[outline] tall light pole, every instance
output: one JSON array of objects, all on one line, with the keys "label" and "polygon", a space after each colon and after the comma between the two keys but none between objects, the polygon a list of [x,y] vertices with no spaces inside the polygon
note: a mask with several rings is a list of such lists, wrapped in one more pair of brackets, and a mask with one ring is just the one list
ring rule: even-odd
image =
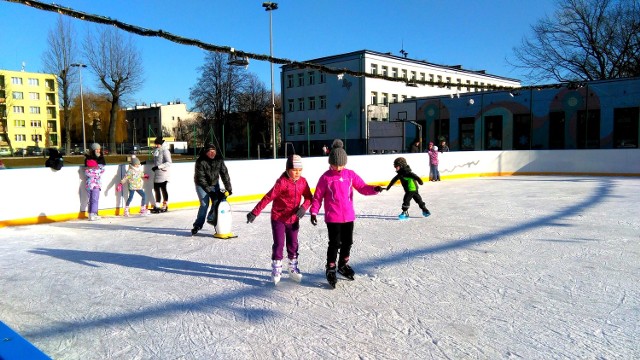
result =
[{"label": "tall light pole", "polygon": [[82,68],[86,68],[88,66],[87,65],[80,63],[75,63],[70,65],[70,66],[79,68],[80,90],[81,101],[82,121],[83,143],[83,150],[85,153],[87,148],[86,143],[85,122],[84,115],[83,94],[82,73]]},{"label": "tall light pole", "polygon": [[[271,84],[272,116],[272,133],[273,155],[274,160],[277,158],[276,135],[275,107],[274,80],[273,67],[273,63],[270,59]],[[270,57],[273,58],[273,47],[272,24],[272,11],[278,9],[278,4],[273,2],[263,2],[262,6],[269,12],[270,28]]]}]

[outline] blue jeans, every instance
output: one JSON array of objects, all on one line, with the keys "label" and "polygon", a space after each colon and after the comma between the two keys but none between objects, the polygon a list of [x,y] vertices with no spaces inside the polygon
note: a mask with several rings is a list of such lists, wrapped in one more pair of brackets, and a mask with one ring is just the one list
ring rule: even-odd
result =
[{"label": "blue jeans", "polygon": [[430,164],[430,180],[433,181],[438,181],[440,180],[440,176],[438,168],[438,165],[436,165]]},{"label": "blue jeans", "polygon": [[[205,220],[209,223],[215,226],[217,223],[217,206],[220,200],[218,196],[211,197],[201,186],[195,185],[196,191],[200,204],[197,215],[197,217],[193,225],[193,226],[200,229],[204,226]],[[213,191],[216,195],[220,193],[219,186],[213,186]],[[211,209],[208,208],[211,203]]]},{"label": "blue jeans", "polygon": [[129,190],[129,194],[128,198],[126,202],[126,206],[128,207],[132,201],[133,197],[136,192],[142,197],[141,205],[142,207],[146,206],[146,195],[144,191],[145,190],[140,189],[138,190]]}]

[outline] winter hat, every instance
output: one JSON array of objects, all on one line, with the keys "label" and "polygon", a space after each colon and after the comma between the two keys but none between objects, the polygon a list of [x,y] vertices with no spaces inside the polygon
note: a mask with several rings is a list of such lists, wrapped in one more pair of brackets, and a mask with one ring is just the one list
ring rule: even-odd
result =
[{"label": "winter hat", "polygon": [[433,146],[435,144],[433,142],[429,142],[429,146]]},{"label": "winter hat", "polygon": [[87,163],[87,167],[98,167],[98,164],[96,160],[88,160]]},{"label": "winter hat", "polygon": [[91,144],[91,150],[95,150],[93,151],[100,149],[101,149],[101,148],[100,144],[96,143],[92,143],[94,144]]},{"label": "winter hat", "polygon": [[399,157],[394,160],[394,167],[398,167],[402,168],[407,166],[407,163],[405,158],[403,157]]},{"label": "winter hat", "polygon": [[302,164],[302,160],[300,156],[298,155],[292,155],[288,157],[286,164],[286,168],[287,170],[292,169],[301,169],[303,168]]},{"label": "winter hat", "polygon": [[131,160],[131,165],[140,165],[140,161],[139,158],[135,157],[134,156]]},{"label": "winter hat", "polygon": [[433,146],[433,151],[438,151],[438,147],[437,146]]},{"label": "winter hat", "polygon": [[339,139],[335,139],[332,144],[332,148],[329,157],[329,164],[336,166],[345,166],[347,162],[347,154],[343,147],[343,142]]},{"label": "winter hat", "polygon": [[213,150],[217,150],[216,146],[212,143],[207,143],[205,146],[205,150],[208,150],[206,151],[213,149]]},{"label": "winter hat", "polygon": [[155,139],[154,143],[157,144],[161,145],[166,141],[160,136],[159,136]]}]

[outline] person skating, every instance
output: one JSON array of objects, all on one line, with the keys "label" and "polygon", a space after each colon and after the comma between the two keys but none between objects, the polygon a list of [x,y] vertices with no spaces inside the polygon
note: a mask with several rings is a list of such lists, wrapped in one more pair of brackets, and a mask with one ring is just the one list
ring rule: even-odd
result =
[{"label": "person skating", "polygon": [[148,179],[149,175],[145,174],[140,161],[136,156],[131,161],[130,165],[124,177],[118,185],[116,191],[122,191],[123,187],[122,185],[126,182],[128,183],[128,196],[125,207],[123,216],[128,217],[130,213],[129,207],[135,194],[138,193],[141,197],[140,215],[145,216],[149,214],[146,205],[146,194],[143,188],[144,184],[144,180]]},{"label": "person skating", "polygon": [[[155,148],[153,152],[154,161],[154,165],[151,170],[154,172],[154,187],[155,203],[153,209],[150,209],[152,213],[168,212],[168,197],[167,184],[170,179],[170,171],[172,160],[170,152],[167,148],[163,147],[165,140],[160,136],[155,139]],[[162,199],[162,203],[161,208],[159,205]]]},{"label": "person skating", "polygon": [[298,257],[298,243],[299,221],[311,205],[312,195],[306,179],[301,176],[303,166],[301,156],[293,155],[287,159],[285,172],[277,179],[274,185],[257,204],[251,212],[247,213],[247,223],[252,223],[261,212],[269,203],[273,202],[271,209],[271,224],[273,240],[271,259],[272,263],[272,279],[276,285],[280,280],[282,272],[283,248],[286,245],[290,276],[295,281],[300,282],[302,278],[299,268]]},{"label": "person skating", "polygon": [[215,144],[209,143],[204,147],[195,163],[194,180],[196,192],[200,203],[196,219],[190,234],[195,235],[204,226],[205,220],[214,227],[217,223],[217,204],[225,197],[219,186],[219,180],[221,180],[229,197],[232,193],[232,189],[229,174],[223,158],[218,152]]},{"label": "person skating", "polygon": [[88,194],[88,202],[89,220],[93,221],[101,219],[98,213],[100,192],[101,190],[101,176],[105,171],[104,166],[99,164],[96,160],[89,159],[84,171],[86,176],[86,183],[85,187]]},{"label": "person skating", "polygon": [[405,192],[401,209],[402,209],[402,213],[399,215],[399,219],[403,220],[409,218],[408,210],[412,199],[416,202],[422,211],[422,215],[426,217],[430,215],[430,211],[426,207],[425,203],[419,193],[419,185],[423,185],[423,182],[419,176],[413,173],[405,158],[403,157],[399,157],[394,160],[393,165],[397,174],[389,183],[386,188],[388,191],[399,179]]},{"label": "person skating", "polygon": [[[364,195],[374,195],[382,191],[382,187],[368,185],[353,171],[345,168],[347,161],[347,154],[343,147],[343,142],[337,138],[333,143],[329,158],[330,169],[325,172],[318,181],[310,210],[310,220],[313,225],[317,225],[317,216],[320,208],[324,203],[325,217],[325,222],[327,226],[329,238],[325,274],[330,285],[335,288],[337,280],[336,271],[350,280],[354,279],[355,272],[349,264],[351,247],[352,247],[355,215],[353,200],[353,189]],[[340,256],[336,267],[336,260],[339,251]]]}]

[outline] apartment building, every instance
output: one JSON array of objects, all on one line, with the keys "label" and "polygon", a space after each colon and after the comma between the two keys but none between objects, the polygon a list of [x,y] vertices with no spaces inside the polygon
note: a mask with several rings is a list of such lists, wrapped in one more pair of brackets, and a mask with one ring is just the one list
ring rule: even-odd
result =
[{"label": "apartment building", "polygon": [[56,76],[51,74],[4,70],[0,69],[0,150],[2,154],[13,153],[18,149],[25,149],[29,147],[58,148],[61,144],[61,131],[59,118],[58,91]]},{"label": "apartment building", "polygon": [[342,138],[350,154],[368,154],[369,123],[373,121],[383,121],[388,119],[388,104],[403,102],[408,99],[428,96],[482,92],[493,87],[510,88],[521,86],[518,80],[465,69],[460,66],[446,66],[375,51],[363,50],[305,61],[335,69],[345,69],[356,72],[393,78],[403,81],[392,81],[374,77],[343,74],[336,75],[309,68],[302,68],[292,65],[282,66],[281,81],[283,128],[283,142],[288,146],[292,145],[298,153],[306,155],[319,155],[323,145],[330,145],[334,138]]},{"label": "apartment building", "polygon": [[136,144],[144,143],[148,145],[153,144],[154,139],[159,135],[170,138],[181,138],[182,122],[196,118],[198,114],[187,110],[186,104],[177,101],[175,102],[168,102],[165,106],[161,103],[152,103],[148,105],[138,105],[126,109],[126,118],[131,136],[130,140]]}]

